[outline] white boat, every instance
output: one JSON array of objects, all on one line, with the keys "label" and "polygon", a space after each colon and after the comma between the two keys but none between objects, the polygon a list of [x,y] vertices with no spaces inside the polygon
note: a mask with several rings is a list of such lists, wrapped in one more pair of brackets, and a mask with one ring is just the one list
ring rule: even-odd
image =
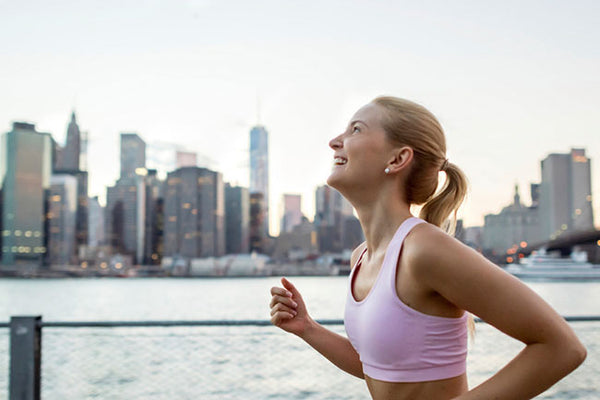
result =
[{"label": "white boat", "polygon": [[600,279],[600,265],[593,265],[587,261],[587,253],[574,250],[569,258],[562,258],[559,253],[548,253],[544,248],[538,251],[534,251],[529,257],[522,258],[520,264],[511,264],[506,267],[506,271],[519,278],[555,279],[566,280],[577,280]]}]

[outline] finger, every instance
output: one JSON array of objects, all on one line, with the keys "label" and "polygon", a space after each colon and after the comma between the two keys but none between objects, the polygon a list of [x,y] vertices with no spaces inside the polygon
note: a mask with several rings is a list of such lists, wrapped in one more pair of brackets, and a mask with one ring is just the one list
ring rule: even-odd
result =
[{"label": "finger", "polygon": [[295,301],[288,297],[278,296],[273,296],[270,305],[271,308],[275,306],[276,304],[281,303],[291,308],[297,308],[298,304]]},{"label": "finger", "polygon": [[283,288],[277,287],[272,287],[271,290],[271,294],[274,295],[279,295],[283,296],[292,297],[292,293],[289,291]]},{"label": "finger", "polygon": [[293,318],[293,315],[289,313],[284,312],[280,312],[276,314],[271,318],[271,323],[276,326],[279,326],[285,322]]},{"label": "finger", "polygon": [[272,308],[271,309],[270,315],[272,316],[279,312],[284,312],[289,313],[293,315],[297,315],[297,311],[286,306],[280,303],[278,303]]}]

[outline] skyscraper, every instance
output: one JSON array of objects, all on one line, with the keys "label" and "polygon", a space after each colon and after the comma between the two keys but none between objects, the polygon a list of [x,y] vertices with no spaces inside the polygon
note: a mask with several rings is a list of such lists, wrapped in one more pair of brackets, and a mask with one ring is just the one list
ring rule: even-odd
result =
[{"label": "skyscraper", "polygon": [[[87,144],[87,137],[85,133],[82,141],[82,134],[77,123],[75,112],[72,112],[71,119],[68,126],[66,142],[64,147],[56,146],[55,151],[56,156],[55,160],[53,173],[61,175],[69,174],[77,178],[77,209],[75,218],[76,228],[75,234],[76,238],[76,246],[86,246],[88,241],[88,174],[86,170]],[[74,252],[77,253],[77,247]]]},{"label": "skyscraper", "polygon": [[249,253],[249,248],[250,211],[250,201],[248,189],[244,187],[237,186],[233,186],[227,183],[225,187],[225,210],[226,254],[234,254]]},{"label": "skyscraper", "polygon": [[77,177],[67,174],[56,174],[51,176],[51,188],[49,198],[48,216],[49,230],[48,249],[49,261],[51,265],[67,265],[77,263],[76,228],[77,194]]},{"label": "skyscraper", "polygon": [[184,167],[169,173],[166,180],[164,206],[164,256],[182,256],[188,258],[196,258],[216,256],[222,256],[225,252],[225,242],[224,187],[221,174],[205,168],[195,167]]},{"label": "skyscraper", "polygon": [[268,132],[264,126],[258,125],[251,129],[250,134],[250,194],[260,193],[263,197],[263,208],[264,216],[262,219],[265,238],[269,235],[269,181]]},{"label": "skyscraper", "polygon": [[0,144],[0,189],[2,193],[2,207],[1,214],[2,228],[2,263],[6,265],[27,264],[34,264],[41,265],[47,261],[48,222],[46,216],[48,209],[48,197],[50,189],[50,179],[52,168],[53,141],[50,134],[38,132],[33,124],[14,122],[12,131],[3,135]]},{"label": "skyscraper", "polygon": [[[350,245],[363,238],[362,231],[353,214],[353,207],[339,192],[327,185],[316,188],[316,197],[315,201],[316,209],[314,221],[318,233],[319,249],[322,252],[338,252]],[[353,232],[350,234],[349,229]]]},{"label": "skyscraper", "polygon": [[108,242],[115,252],[131,255],[137,263],[143,262],[145,245],[146,191],[145,179],[147,172],[145,168],[145,142],[136,134],[121,133],[121,177],[113,187],[107,187],[107,200],[105,225]]},{"label": "skyscraper", "polygon": [[122,178],[135,177],[137,168],[146,168],[146,143],[135,133],[121,133],[121,141],[120,146],[121,150],[120,157],[120,164],[121,168],[120,177]]},{"label": "skyscraper", "polygon": [[301,210],[301,195],[297,194],[284,194],[283,197],[283,216],[282,216],[280,232],[291,232],[295,225],[299,225],[302,221],[303,216]]},{"label": "skyscraper", "polygon": [[62,165],[59,165],[59,169],[76,171],[80,170],[81,140],[81,135],[79,127],[76,120],[75,112],[73,111],[71,116],[71,120],[67,129],[67,135],[65,147],[63,149]]},{"label": "skyscraper", "polygon": [[549,154],[541,163],[541,169],[542,181],[540,187],[540,218],[542,225],[542,237],[546,239],[554,239],[565,232],[590,230],[594,228],[591,191],[591,178],[590,161],[585,154],[585,149],[571,149],[569,154]]}]

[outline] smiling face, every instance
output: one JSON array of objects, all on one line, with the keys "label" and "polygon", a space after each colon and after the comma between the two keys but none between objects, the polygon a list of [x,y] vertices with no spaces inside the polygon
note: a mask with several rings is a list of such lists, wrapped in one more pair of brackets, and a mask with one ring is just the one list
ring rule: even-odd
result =
[{"label": "smiling face", "polygon": [[369,103],[357,111],[350,121],[345,131],[330,141],[329,145],[334,150],[332,171],[327,180],[328,184],[343,193],[347,193],[349,189],[365,187],[383,178],[385,169],[394,147],[388,140],[381,123],[384,111],[381,107],[373,103]]}]

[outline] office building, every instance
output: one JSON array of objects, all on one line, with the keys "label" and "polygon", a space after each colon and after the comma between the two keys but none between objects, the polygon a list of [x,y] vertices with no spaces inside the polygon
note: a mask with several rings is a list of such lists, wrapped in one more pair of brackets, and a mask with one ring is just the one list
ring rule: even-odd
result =
[{"label": "office building", "polygon": [[164,256],[181,256],[187,258],[196,258],[218,256],[225,254],[225,241],[224,186],[221,174],[205,168],[193,167],[184,167],[169,173],[166,180],[164,206]]},{"label": "office building", "polygon": [[47,216],[49,225],[48,246],[48,255],[50,264],[59,266],[70,265],[77,263],[76,228],[77,196],[77,178],[69,174],[56,174],[51,176],[51,187],[49,195],[49,204]]},{"label": "office building", "polygon": [[[337,191],[329,186],[325,185],[317,188],[315,194],[315,214],[314,223],[318,233],[319,249],[322,253],[327,252],[339,252],[350,247],[354,243],[359,239],[361,243],[363,239],[362,229],[358,230],[357,220],[353,215],[353,208],[349,202]],[[349,232],[346,228],[346,224],[351,229]]]},{"label": "office building", "polygon": [[264,228],[264,223],[266,212],[265,200],[262,193],[250,193],[250,235],[249,240],[250,252],[253,252],[265,254],[267,250],[267,237]]},{"label": "office building", "polygon": [[116,253],[131,256],[134,263],[142,263],[144,259],[144,253],[146,246],[145,238],[146,218],[146,179],[147,171],[145,167],[145,143],[136,133],[121,133],[120,165],[121,176],[114,186],[107,188],[107,201],[105,213],[105,224],[108,243]]},{"label": "office building", "polygon": [[89,229],[88,240],[88,247],[95,248],[105,244],[105,229],[104,208],[100,205],[98,196],[96,196],[88,199],[88,225]]},{"label": "office building", "polygon": [[225,232],[226,254],[240,254],[249,252],[250,218],[250,200],[248,188],[236,186],[226,183],[225,188]]},{"label": "office building", "polygon": [[120,178],[131,178],[137,175],[136,170],[146,168],[146,143],[135,133],[121,133],[120,142],[120,165],[121,167]]},{"label": "office building", "polygon": [[48,198],[50,190],[50,180],[52,168],[53,141],[50,134],[38,132],[33,124],[19,122],[15,122],[11,131],[2,136],[0,144],[0,189],[2,193],[1,227],[2,237],[2,263],[6,265],[34,264],[41,265],[47,262],[48,222],[46,216],[48,209]]},{"label": "office building", "polygon": [[541,171],[542,181],[540,187],[540,219],[542,223],[542,236],[546,239],[554,239],[567,232],[594,230],[591,189],[591,178],[590,161],[585,153],[585,149],[571,149],[570,153],[564,154],[549,154],[541,163]]},{"label": "office building", "polygon": [[143,263],[149,265],[159,265],[162,258],[163,248],[164,208],[163,183],[158,177],[156,169],[149,169],[145,179],[146,206],[145,225],[145,241]]},{"label": "office building", "polygon": [[77,123],[75,111],[73,112],[67,130],[67,134],[65,146],[55,145],[55,158],[53,174],[74,176],[77,180],[77,209],[75,218],[76,228],[76,254],[78,246],[86,246],[88,242],[88,172],[86,171],[87,155],[87,133],[82,134]]},{"label": "office building", "polygon": [[302,222],[303,215],[301,209],[301,195],[297,194],[284,194],[282,199],[283,203],[283,215],[281,221],[280,233],[285,232],[291,232],[294,227]]},{"label": "office building", "polygon": [[258,125],[251,129],[250,134],[250,194],[255,194],[260,193],[262,196],[262,212],[264,216],[263,223],[264,236],[269,237],[269,168],[268,145],[268,132],[264,126]]}]

